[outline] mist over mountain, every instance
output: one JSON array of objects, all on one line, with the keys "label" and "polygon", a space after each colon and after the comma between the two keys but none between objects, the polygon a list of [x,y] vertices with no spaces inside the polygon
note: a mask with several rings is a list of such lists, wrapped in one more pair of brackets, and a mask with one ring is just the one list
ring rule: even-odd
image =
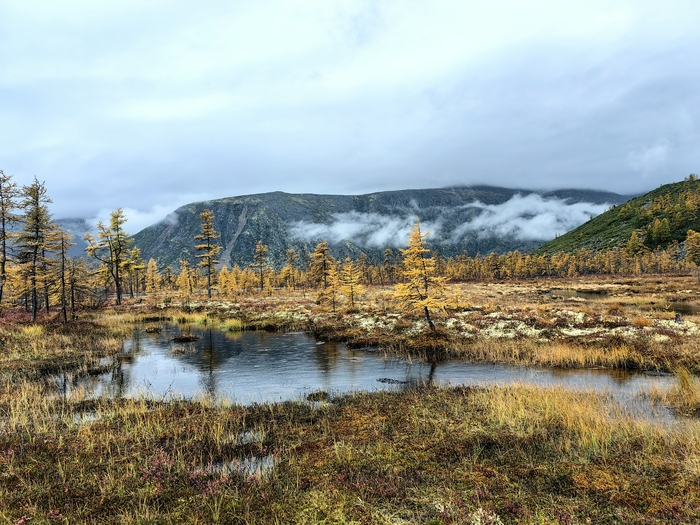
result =
[{"label": "mist over mountain", "polygon": [[584,190],[563,190],[544,192],[483,186],[435,189],[387,191],[361,195],[336,195],[292,194],[277,192],[242,196],[192,203],[181,207],[161,221],[134,235],[135,245],[141,248],[143,259],[155,258],[161,268],[169,264],[177,266],[180,260],[195,262],[194,236],[201,232],[200,213],[209,208],[214,214],[214,227],[220,234],[221,253],[219,258],[222,265],[249,265],[253,260],[253,251],[258,240],[269,246],[269,262],[277,267],[284,263],[286,250],[291,247],[301,254],[309,254],[320,241],[327,240],[335,257],[356,256],[363,252],[374,261],[381,261],[386,248],[398,249],[405,246],[410,227],[420,218],[423,232],[431,231],[426,243],[432,250],[448,256],[466,252],[471,255],[515,250],[530,251],[630,198],[614,193]]}]

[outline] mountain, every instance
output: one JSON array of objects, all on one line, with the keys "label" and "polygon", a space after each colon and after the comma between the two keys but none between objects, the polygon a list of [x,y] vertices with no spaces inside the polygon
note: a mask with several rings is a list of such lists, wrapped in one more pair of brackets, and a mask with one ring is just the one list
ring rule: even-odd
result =
[{"label": "mountain", "polygon": [[286,250],[291,247],[301,254],[309,254],[320,241],[327,240],[335,257],[356,256],[363,252],[374,261],[381,261],[386,248],[403,248],[412,225],[419,217],[423,232],[432,232],[426,240],[430,248],[446,256],[467,252],[472,255],[494,251],[531,250],[615,205],[625,202],[629,198],[615,193],[583,190],[564,190],[543,192],[483,186],[391,191],[349,196],[338,195],[294,194],[276,192],[226,198],[189,204],[181,207],[161,221],[134,235],[135,245],[141,249],[144,260],[155,258],[161,268],[169,264],[177,265],[182,258],[195,263],[194,236],[201,232],[200,213],[207,209],[214,213],[214,228],[220,233],[221,263],[229,266],[250,264],[256,243],[260,240],[269,247],[269,262],[278,267],[284,263]]},{"label": "mountain", "polygon": [[688,229],[700,231],[700,181],[692,174],[684,181],[664,185],[646,194],[633,199],[623,205],[615,207],[596,217],[592,218],[571,231],[554,239],[540,247],[537,251],[551,253],[588,248],[602,250],[627,244],[633,232],[637,232],[638,240],[650,249],[662,248],[675,241],[680,242],[685,240]]},{"label": "mountain", "polygon": [[84,256],[87,243],[83,240],[85,233],[90,232],[93,230],[84,219],[59,219],[55,221],[60,228],[71,235],[72,242],[76,244],[69,249],[68,254],[71,257],[77,257]]}]

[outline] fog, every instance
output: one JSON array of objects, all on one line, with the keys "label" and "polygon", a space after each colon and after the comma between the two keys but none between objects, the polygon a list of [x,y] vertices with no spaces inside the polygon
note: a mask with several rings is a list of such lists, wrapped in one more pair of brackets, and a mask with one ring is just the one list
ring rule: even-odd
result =
[{"label": "fog", "polygon": [[476,235],[481,238],[496,236],[501,237],[513,237],[520,240],[535,240],[548,241],[575,228],[592,217],[599,215],[610,208],[610,204],[575,203],[569,204],[567,200],[551,198],[546,199],[536,194],[516,195],[508,201],[499,205],[489,205],[478,202],[470,206],[481,210],[480,214],[471,221],[461,224],[450,233],[450,239],[456,242],[468,235]]},{"label": "fog", "polygon": [[[327,240],[334,243],[348,241],[359,246],[369,248],[396,247],[404,246],[411,229],[418,218],[416,215],[399,217],[370,213],[349,212],[333,214],[333,221],[328,224],[299,221],[291,225],[290,232],[293,239],[308,241],[314,241]],[[422,223],[421,228],[424,233],[428,231],[436,232],[441,230],[441,225],[439,221],[430,223]]]},{"label": "fog", "polygon": [[610,204],[570,203],[568,199],[546,198],[536,194],[521,195],[517,194],[505,203],[493,205],[476,202],[457,208],[427,208],[400,216],[353,212],[333,214],[331,222],[325,223],[315,223],[299,221],[290,226],[291,237],[297,240],[315,242],[326,240],[332,243],[350,242],[362,248],[402,247],[406,245],[410,229],[421,214],[432,218],[421,223],[422,233],[431,232],[427,240],[440,244],[452,244],[475,238],[483,239],[492,237],[509,238],[525,241],[548,241],[575,228],[586,221],[610,208]]}]

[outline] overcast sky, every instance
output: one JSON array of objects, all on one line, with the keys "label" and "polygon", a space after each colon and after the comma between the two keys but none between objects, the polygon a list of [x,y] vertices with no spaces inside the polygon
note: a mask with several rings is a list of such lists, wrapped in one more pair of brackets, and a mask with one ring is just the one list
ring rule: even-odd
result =
[{"label": "overcast sky", "polygon": [[197,200],[271,191],[341,194],[483,183],[528,189],[593,188],[628,194],[646,191],[700,171],[700,3],[696,0],[492,0],[308,1],[161,0],[0,0],[0,168],[24,185],[35,177],[46,182],[56,218],[101,216],[118,207],[129,209],[133,233],[180,205]]}]

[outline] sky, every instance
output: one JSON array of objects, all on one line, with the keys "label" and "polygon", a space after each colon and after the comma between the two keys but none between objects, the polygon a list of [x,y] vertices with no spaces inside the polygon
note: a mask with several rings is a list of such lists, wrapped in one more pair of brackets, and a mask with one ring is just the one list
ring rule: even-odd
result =
[{"label": "sky", "polygon": [[359,194],[377,191],[482,184],[529,189],[589,188],[626,194],[641,193],[700,171],[700,31],[700,3],[695,0],[488,0],[338,0],[237,0],[121,0],[115,3],[83,0],[0,0],[0,169],[23,185],[35,179],[46,182],[55,217],[108,217],[111,210],[125,208],[132,233],[160,219],[180,205],[201,200],[266,192]]}]

